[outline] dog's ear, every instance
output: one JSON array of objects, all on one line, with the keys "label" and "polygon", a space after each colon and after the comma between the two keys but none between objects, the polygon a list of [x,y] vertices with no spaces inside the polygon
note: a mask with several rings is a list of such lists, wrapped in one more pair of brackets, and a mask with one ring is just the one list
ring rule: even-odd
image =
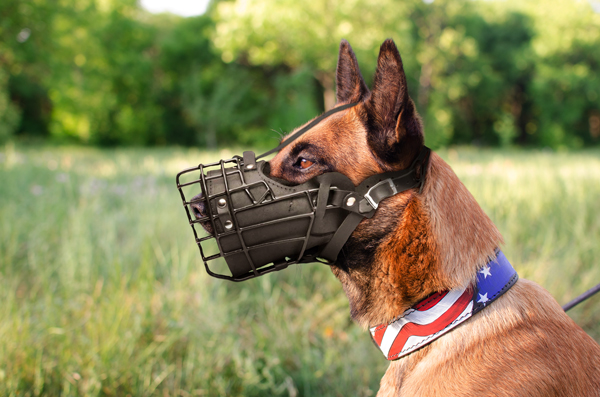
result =
[{"label": "dog's ear", "polygon": [[414,103],[408,94],[406,79],[400,54],[393,40],[389,39],[381,45],[373,89],[369,99],[365,104],[367,115],[367,123],[369,130],[369,143],[377,155],[387,163],[398,168],[408,167],[423,145],[424,140],[421,120],[416,110]]},{"label": "dog's ear", "polygon": [[364,81],[360,71],[356,57],[350,45],[346,40],[342,39],[340,46],[336,75],[337,103],[345,102],[350,103],[361,101],[367,95],[369,91]]}]

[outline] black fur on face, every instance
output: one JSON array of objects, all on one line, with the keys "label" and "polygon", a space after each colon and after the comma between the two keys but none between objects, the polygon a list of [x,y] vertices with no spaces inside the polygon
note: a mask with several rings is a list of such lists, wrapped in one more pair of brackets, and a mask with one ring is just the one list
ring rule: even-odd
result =
[{"label": "black fur on face", "polygon": [[382,204],[373,218],[363,220],[344,246],[340,253],[335,265],[345,271],[356,270],[362,268],[374,262],[374,255],[382,240],[392,231],[397,227],[399,220],[399,213],[391,210]]}]

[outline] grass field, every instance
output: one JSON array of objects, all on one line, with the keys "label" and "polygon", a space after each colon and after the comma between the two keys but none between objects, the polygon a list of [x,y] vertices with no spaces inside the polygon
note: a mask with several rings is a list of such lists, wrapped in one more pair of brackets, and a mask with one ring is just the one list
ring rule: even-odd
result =
[{"label": "grass field", "polygon": [[[366,333],[351,322],[343,289],[324,264],[302,265],[239,284],[209,278],[205,272],[175,186],[175,173],[189,166],[231,156],[231,151],[208,153],[195,150],[171,149],[114,149],[19,147],[0,147],[0,396],[374,396],[387,364]],[[506,239],[504,252],[522,277],[536,281],[548,289],[562,304],[600,281],[600,150],[571,153],[504,151],[463,148],[440,151],[498,226]],[[569,313],[587,332],[600,342],[600,297],[596,297]]]}]

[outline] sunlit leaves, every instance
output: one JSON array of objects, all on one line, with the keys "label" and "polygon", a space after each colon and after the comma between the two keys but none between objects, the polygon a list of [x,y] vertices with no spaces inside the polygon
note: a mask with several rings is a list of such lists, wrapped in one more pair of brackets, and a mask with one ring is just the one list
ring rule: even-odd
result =
[{"label": "sunlit leaves", "polygon": [[394,38],[402,55],[410,92],[425,122],[427,144],[436,147],[457,143],[492,145],[539,145],[560,148],[599,143],[600,135],[596,122],[600,109],[600,11],[588,0],[492,0],[378,1],[376,6],[365,0],[319,0],[308,2],[285,0],[214,1],[207,15],[186,19],[171,15],[151,15],[141,10],[135,0],[5,0],[0,3],[0,115],[4,139],[14,134],[49,136],[56,140],[108,145],[173,143],[209,145],[234,142],[268,142],[274,129],[280,133],[295,127],[334,103],[335,72],[339,39],[348,39],[356,53],[366,82],[370,85],[380,44],[388,37]]},{"label": "sunlit leaves", "polygon": [[[407,15],[411,4],[419,1],[409,1],[400,3],[388,0],[378,2],[376,7],[363,0],[344,1],[340,0],[301,2],[290,0],[271,0],[267,1],[243,0],[233,2],[223,2],[218,4],[215,15],[217,24],[214,39],[215,46],[222,52],[223,61],[230,62],[236,59],[247,59],[250,63],[260,65],[267,64],[271,65],[284,64],[293,68],[302,65],[310,68],[325,90],[332,90],[339,43],[342,37],[350,41],[359,58],[371,59],[381,43],[386,37],[396,37],[401,48],[409,51],[411,44]],[[374,62],[365,63],[363,73],[369,76],[374,69]],[[326,107],[331,107],[333,103],[326,103]]]}]

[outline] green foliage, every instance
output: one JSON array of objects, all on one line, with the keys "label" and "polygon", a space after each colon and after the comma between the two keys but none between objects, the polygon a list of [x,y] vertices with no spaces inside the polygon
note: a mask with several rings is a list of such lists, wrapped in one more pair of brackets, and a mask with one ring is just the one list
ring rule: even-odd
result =
[{"label": "green foliage", "polygon": [[[283,1],[274,0],[256,1],[219,2],[215,10],[215,17],[217,28],[213,36],[216,47],[221,50],[223,61],[230,62],[241,56],[256,65],[275,65],[284,64],[293,68],[301,66],[307,67],[321,84],[325,95],[324,100],[326,109],[332,107],[335,102],[334,90],[336,57],[340,39],[344,38],[349,39],[358,55],[371,56],[385,37],[402,34],[406,38],[411,25],[408,20],[408,10],[412,7],[419,6],[420,1],[413,0],[400,3],[389,0],[379,1],[376,8],[369,6],[367,2],[335,0],[331,1],[301,2],[289,0]],[[374,61],[363,70],[369,74],[374,70]],[[405,43],[402,48],[409,48],[410,43]]]},{"label": "green foliage", "polygon": [[278,130],[288,130],[317,115],[318,109],[315,105],[315,90],[310,76],[305,69],[289,70],[280,67],[267,69],[224,63],[219,55],[214,52],[209,38],[213,28],[213,22],[207,15],[184,20],[161,41],[161,67],[168,77],[169,85],[165,90],[167,96],[177,103],[172,109],[179,109],[188,129],[181,130],[186,135],[179,137],[179,142],[214,147],[219,143],[236,141],[243,144],[273,145],[280,136],[265,130],[265,125]]},{"label": "green foliage", "polygon": [[356,52],[368,83],[372,77],[379,45],[387,36],[395,39],[404,58],[410,91],[425,121],[427,143],[434,148],[459,143],[508,146],[519,145],[558,148],[576,148],[600,143],[600,32],[600,15],[589,2],[573,0],[485,1],[436,0],[380,1],[376,7],[364,0],[321,0],[310,2],[263,0],[213,1],[206,15],[184,19],[170,14],[152,15],[140,9],[137,1],[60,0],[51,2],[38,0],[4,0],[0,6],[0,135],[4,141],[13,137],[44,137],[59,142],[75,142],[94,145],[154,145],[177,144],[215,147],[233,142],[240,144],[271,145],[278,132],[291,130],[335,103],[335,69],[339,40],[348,39]]},{"label": "green foliage", "polygon": [[[526,50],[531,37],[527,18],[520,14],[509,13],[503,17],[496,16],[492,22],[485,20],[481,4],[476,5],[464,3],[464,7],[450,7],[454,4],[437,3],[439,15],[443,15],[447,25],[437,34],[431,37],[432,45],[424,45],[421,55],[424,60],[421,79],[426,81],[418,95],[419,104],[425,109],[425,123],[431,122],[434,128],[427,129],[435,138],[437,134],[444,134],[445,140],[431,143],[433,147],[452,143],[469,143],[510,145],[517,136],[522,109],[530,73]],[[432,29],[423,21],[425,30]]]},{"label": "green foliage", "polygon": [[52,44],[49,33],[50,29],[46,18],[51,19],[55,12],[54,7],[46,1],[28,0],[30,1],[7,0],[0,3],[0,143],[16,134],[43,135],[47,132],[47,125],[49,118],[50,105],[43,76],[48,73],[48,65],[37,60],[44,59],[50,59]]},{"label": "green foliage", "polygon": [[[598,66],[592,45],[599,46],[599,16],[588,3],[567,0],[550,4],[544,0],[521,2],[436,0],[429,2],[378,3],[377,12],[366,2],[321,2],[239,1],[219,3],[215,14],[217,26],[214,38],[224,60],[245,59],[258,65],[283,63],[291,67],[307,65],[323,86],[326,108],[332,105],[328,91],[332,89],[336,47],[340,38],[348,38],[365,66],[363,71],[370,75],[378,45],[386,37],[395,37],[405,61],[411,92],[425,121],[428,145],[438,147],[453,143],[472,143],[509,146],[513,144],[575,147],[599,142],[600,128],[593,126],[600,122],[595,84]],[[555,63],[550,51],[540,52],[539,48],[555,48],[557,42],[562,42],[557,59],[578,62],[573,71]],[[591,59],[584,68],[581,64],[581,56]],[[581,37],[586,46],[578,46],[576,37]],[[563,31],[577,25],[576,33]],[[589,77],[594,88],[585,88]],[[566,80],[561,88],[556,80]],[[305,29],[308,22],[313,29]]]},{"label": "green foliage", "polygon": [[[388,364],[373,345],[367,332],[350,322],[347,299],[328,267],[320,264],[299,265],[240,284],[210,278],[205,271],[174,184],[174,175],[185,167],[232,156],[230,152],[171,149],[114,149],[21,147],[8,144],[0,149],[0,337],[0,395],[61,396],[162,396],[166,395],[249,396],[373,396]],[[599,282],[600,270],[596,263],[600,253],[600,201],[600,154],[598,150],[573,153],[509,152],[460,148],[441,152],[502,232],[506,242],[503,250],[522,277],[539,282],[562,304]],[[576,322],[600,342],[600,295],[569,312]]]},{"label": "green foliage", "polygon": [[164,127],[160,121],[162,110],[153,97],[153,93],[159,91],[154,76],[157,57],[153,44],[158,29],[148,23],[133,19],[130,15],[136,11],[135,2],[117,2],[113,7],[97,8],[94,2],[87,3],[78,1],[63,9],[56,19],[56,34],[61,41],[55,64],[53,79],[56,83],[50,93],[53,104],[53,115],[49,130],[56,139],[73,139],[81,141],[106,145],[123,144],[156,144],[166,142]]}]

